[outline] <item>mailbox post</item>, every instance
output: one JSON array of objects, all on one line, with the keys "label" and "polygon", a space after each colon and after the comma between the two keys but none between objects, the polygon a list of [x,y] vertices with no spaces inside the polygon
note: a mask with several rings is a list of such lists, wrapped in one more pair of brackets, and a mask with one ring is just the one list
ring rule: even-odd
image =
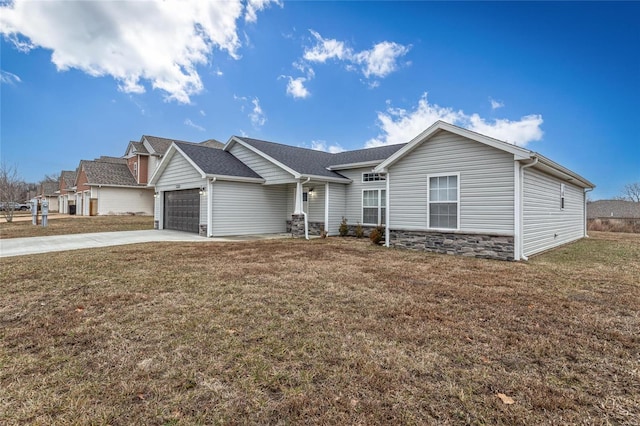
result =
[{"label": "mailbox post", "polygon": [[31,199],[31,204],[32,220],[32,224],[34,225],[38,225],[37,215],[38,213],[38,204],[37,199],[33,198],[35,199]]},{"label": "mailbox post", "polygon": [[48,212],[49,204],[47,200],[43,200],[42,203],[41,207],[42,211],[42,226],[45,227],[47,226],[48,218]]}]

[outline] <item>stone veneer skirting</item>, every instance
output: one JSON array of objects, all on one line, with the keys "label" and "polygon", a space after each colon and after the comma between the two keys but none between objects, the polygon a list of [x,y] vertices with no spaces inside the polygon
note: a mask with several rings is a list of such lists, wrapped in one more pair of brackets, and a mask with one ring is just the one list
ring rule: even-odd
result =
[{"label": "stone veneer skirting", "polygon": [[202,236],[206,237],[207,235],[207,224],[200,224],[199,227],[199,235]]},{"label": "stone veneer skirting", "polygon": [[479,258],[503,260],[514,260],[514,238],[510,236],[497,236],[482,234],[448,233],[429,231],[414,231],[390,230],[390,246],[398,248],[447,254],[452,254]]},{"label": "stone veneer skirting", "polygon": [[154,220],[154,229],[157,229],[155,230],[159,229],[159,222],[158,220]]},{"label": "stone veneer skirting", "polygon": [[[304,215],[292,215],[292,220],[286,220],[286,232],[291,234],[295,237],[304,237],[305,233],[304,226]],[[312,222],[308,221],[308,231],[309,235],[315,235],[319,236],[324,229],[324,222]],[[293,227],[294,222],[297,226]]]}]

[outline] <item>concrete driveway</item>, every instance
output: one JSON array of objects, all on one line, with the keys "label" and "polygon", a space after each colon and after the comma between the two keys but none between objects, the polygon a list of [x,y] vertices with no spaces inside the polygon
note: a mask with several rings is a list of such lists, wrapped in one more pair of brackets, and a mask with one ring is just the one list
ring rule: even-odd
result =
[{"label": "concrete driveway", "polygon": [[219,242],[242,241],[252,241],[264,239],[285,238],[291,238],[291,234],[277,234],[259,235],[219,238],[208,238],[191,233],[168,230],[141,230],[137,231],[128,231],[93,233],[8,239],[0,239],[0,258],[33,254],[81,249],[123,245],[139,243],[156,242]]},{"label": "concrete driveway", "polygon": [[204,242],[212,240],[195,234],[176,231],[140,230],[136,231],[102,232],[98,233],[77,234],[23,238],[0,239],[0,257],[7,257],[50,252],[102,247],[151,242],[177,241],[190,242]]}]

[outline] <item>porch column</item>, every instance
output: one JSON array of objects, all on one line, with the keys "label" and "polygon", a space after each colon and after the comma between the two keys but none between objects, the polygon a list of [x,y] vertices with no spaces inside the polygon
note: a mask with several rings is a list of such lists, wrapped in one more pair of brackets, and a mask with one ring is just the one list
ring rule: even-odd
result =
[{"label": "porch column", "polygon": [[328,233],[329,227],[329,207],[330,209],[329,202],[329,186],[330,186],[329,182],[325,182],[325,219],[324,230],[327,234]]},{"label": "porch column", "polygon": [[301,181],[297,181],[296,185],[295,202],[294,215],[297,215],[302,214],[303,210],[303,194],[302,183]]}]

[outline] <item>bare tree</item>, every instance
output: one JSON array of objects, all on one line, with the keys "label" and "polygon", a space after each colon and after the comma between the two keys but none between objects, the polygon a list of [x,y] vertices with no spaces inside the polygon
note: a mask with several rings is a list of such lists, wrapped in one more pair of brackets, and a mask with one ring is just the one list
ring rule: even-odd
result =
[{"label": "bare tree", "polygon": [[636,182],[634,183],[628,184],[624,186],[623,193],[623,198],[634,202],[640,202],[640,182]]},{"label": "bare tree", "polygon": [[26,185],[24,181],[19,177],[17,167],[14,165],[7,165],[4,161],[0,165],[0,203],[2,207],[2,213],[7,222],[12,222],[15,209],[15,204],[20,202],[25,190]]}]

